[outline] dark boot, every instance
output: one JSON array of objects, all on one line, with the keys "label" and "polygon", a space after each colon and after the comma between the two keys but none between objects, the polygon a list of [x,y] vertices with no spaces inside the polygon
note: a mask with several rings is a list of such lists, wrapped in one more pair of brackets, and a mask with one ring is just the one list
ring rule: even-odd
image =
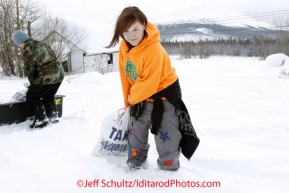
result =
[{"label": "dark boot", "polygon": [[42,128],[47,126],[48,125],[49,125],[48,119],[42,121],[35,119],[34,119],[32,123],[31,125],[30,123],[29,127],[32,129],[37,128]]},{"label": "dark boot", "polygon": [[55,123],[59,122],[58,118],[58,114],[56,108],[55,99],[53,98],[51,99],[44,99],[44,104],[46,113],[49,120],[49,122],[54,123]]},{"label": "dark boot", "polygon": [[48,125],[49,124],[48,119],[46,115],[45,109],[43,104],[41,100],[37,101],[27,101],[32,114],[34,117],[34,119],[31,125],[30,124],[30,128],[42,128]]}]

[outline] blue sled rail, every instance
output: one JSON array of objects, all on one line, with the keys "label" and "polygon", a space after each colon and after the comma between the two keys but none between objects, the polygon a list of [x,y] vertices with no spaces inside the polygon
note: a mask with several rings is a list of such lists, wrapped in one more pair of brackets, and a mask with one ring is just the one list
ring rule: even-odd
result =
[{"label": "blue sled rail", "polygon": [[[25,100],[24,102],[6,103],[0,104],[0,126],[5,125],[9,125],[15,123],[19,123],[25,121],[31,117],[32,117],[31,111],[30,110],[28,105]],[[56,108],[58,112],[58,117],[62,117],[63,107],[63,97],[65,97],[65,95],[55,95],[55,98]]]}]

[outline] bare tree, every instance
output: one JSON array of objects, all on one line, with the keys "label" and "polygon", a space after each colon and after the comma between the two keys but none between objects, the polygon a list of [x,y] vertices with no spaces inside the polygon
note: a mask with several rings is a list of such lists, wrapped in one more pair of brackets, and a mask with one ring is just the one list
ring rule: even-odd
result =
[{"label": "bare tree", "polygon": [[28,0],[0,0],[0,30],[1,28],[0,42],[2,46],[0,48],[0,64],[3,71],[3,75],[9,76],[14,75],[24,77],[22,66],[22,61],[20,55],[20,49],[13,43],[12,39],[12,35],[15,30],[24,30],[28,31],[28,34],[31,34],[31,24],[37,20],[42,16],[43,9],[35,2]]},{"label": "bare tree", "polygon": [[42,7],[34,1],[28,0],[15,0],[16,10],[16,21],[17,29],[20,30],[27,30],[29,37],[31,37],[31,25],[36,21],[45,16],[44,13],[45,13],[45,9],[46,8]]},{"label": "bare tree", "polygon": [[60,60],[64,61],[67,57],[67,53],[79,48],[80,43],[85,39],[84,29],[81,30],[77,28],[72,29],[67,26],[64,20],[58,17],[53,17],[45,12],[45,7],[36,2],[36,0],[0,0],[0,66],[2,69],[2,74],[6,76],[16,75],[14,76],[24,77],[23,68],[23,63],[20,52],[20,48],[13,43],[12,36],[15,30],[25,30],[31,38],[39,40],[44,40],[56,53]]},{"label": "bare tree", "polygon": [[273,20],[273,24],[275,27],[277,32],[276,37],[276,46],[274,52],[277,53],[282,53],[287,54],[289,53],[288,49],[289,39],[289,18],[285,19],[279,18],[274,18]]},{"label": "bare tree", "polygon": [[38,39],[43,41],[50,45],[55,52],[58,58],[62,61],[66,60],[67,58],[67,54],[71,52],[72,51],[80,49],[85,50],[86,48],[84,45],[81,49],[79,45],[83,42],[82,41],[88,36],[85,33],[85,29],[74,28],[70,28],[65,22],[62,18],[57,17],[53,17],[50,15],[44,18],[39,25],[38,25],[32,30],[34,31],[33,36]]},{"label": "bare tree", "polygon": [[191,56],[195,55],[193,52],[193,46],[192,42],[184,42],[180,48],[180,55],[181,57],[186,59],[191,58]]}]

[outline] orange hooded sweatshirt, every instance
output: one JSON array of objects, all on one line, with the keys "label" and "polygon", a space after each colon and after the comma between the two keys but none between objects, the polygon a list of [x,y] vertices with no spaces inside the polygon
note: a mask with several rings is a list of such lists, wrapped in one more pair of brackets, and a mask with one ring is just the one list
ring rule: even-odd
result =
[{"label": "orange hooded sweatshirt", "polygon": [[122,87],[124,98],[124,103],[127,108],[128,104],[128,100],[133,105],[138,103],[147,99],[154,94],[164,89],[174,83],[178,78],[175,72],[175,69],[171,66],[171,62],[170,58],[167,53],[162,46],[159,41],[160,37],[160,33],[156,26],[148,22],[145,29],[146,33],[145,37],[140,43],[140,44],[130,49],[124,39],[121,40],[119,51],[119,68]]}]

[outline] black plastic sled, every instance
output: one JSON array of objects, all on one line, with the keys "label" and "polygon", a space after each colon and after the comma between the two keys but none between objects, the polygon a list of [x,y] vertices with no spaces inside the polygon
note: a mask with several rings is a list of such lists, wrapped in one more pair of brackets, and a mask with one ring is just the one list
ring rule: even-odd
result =
[{"label": "black plastic sled", "polygon": [[[19,123],[25,121],[30,117],[32,117],[28,104],[27,104],[25,100],[24,102],[20,102],[6,103],[0,104],[0,126],[5,125],[9,125],[15,123]],[[58,117],[61,117],[62,115],[63,97],[66,97],[63,95],[55,95],[55,98],[56,108],[58,112]]]}]

